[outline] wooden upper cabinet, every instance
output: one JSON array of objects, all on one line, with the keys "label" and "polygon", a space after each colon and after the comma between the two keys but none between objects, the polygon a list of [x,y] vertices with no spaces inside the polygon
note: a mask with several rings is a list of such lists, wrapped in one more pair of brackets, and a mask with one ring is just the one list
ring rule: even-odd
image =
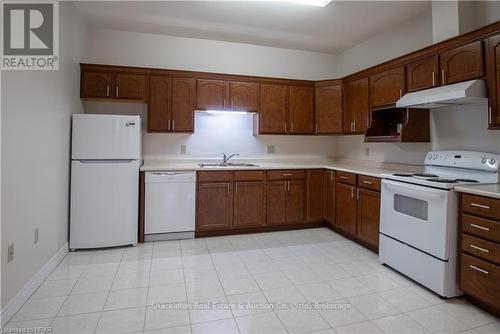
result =
[{"label": "wooden upper cabinet", "polygon": [[274,134],[287,133],[288,96],[288,86],[271,84],[260,84],[259,127],[259,132],[264,134],[267,133]]},{"label": "wooden upper cabinet", "polygon": [[171,118],[170,130],[176,132],[194,132],[194,113],[196,97],[196,80],[188,78],[174,78],[172,81],[171,114]]},{"label": "wooden upper cabinet", "polygon": [[500,35],[490,38],[487,42],[488,49],[487,50],[487,69],[489,93],[489,129],[500,129]]},{"label": "wooden upper cabinet", "polygon": [[249,82],[239,82],[232,81],[230,84],[230,94],[231,98],[230,109],[240,111],[258,111],[258,102],[259,88],[257,83]]},{"label": "wooden upper cabinet", "polygon": [[81,98],[111,98],[112,88],[113,90],[113,77],[112,73],[106,72],[95,72],[83,71],[81,77]]},{"label": "wooden upper cabinet", "polygon": [[198,188],[196,229],[200,231],[207,230],[223,230],[230,229],[232,225],[232,182],[215,182],[213,183],[199,183]]},{"label": "wooden upper cabinet", "polygon": [[342,133],[342,85],[318,87],[315,89],[315,111],[316,121],[315,132],[318,134],[338,134]]},{"label": "wooden upper cabinet", "polygon": [[143,100],[147,100],[149,87],[149,83],[148,76],[144,75],[130,74],[116,74],[115,78],[114,97],[120,99],[128,99]]},{"label": "wooden upper cabinet", "polygon": [[197,109],[204,110],[222,110],[226,109],[227,100],[228,96],[228,82],[223,80],[213,80],[197,79],[197,88],[196,92],[197,96],[196,101]]},{"label": "wooden upper cabinet", "polygon": [[370,85],[371,107],[373,108],[391,106],[400,98],[401,98],[405,91],[405,69],[402,65],[401,67],[394,68],[378,74],[376,74],[370,77]]},{"label": "wooden upper cabinet", "polygon": [[148,112],[148,131],[153,132],[166,132],[170,130],[171,102],[172,79],[167,77],[156,77],[154,76],[150,78],[150,84]]},{"label": "wooden upper cabinet", "polygon": [[381,197],[380,192],[369,190],[368,189],[358,188],[357,193],[358,200],[357,205],[357,237],[374,248],[378,248],[379,240],[380,203]]},{"label": "wooden upper cabinet", "polygon": [[345,83],[343,87],[343,102],[344,106],[343,111],[343,133],[364,133],[369,126],[370,120],[370,103],[369,98],[370,94],[368,77]]},{"label": "wooden upper cabinet", "polygon": [[314,133],[314,88],[311,87],[290,86],[289,101],[290,125],[290,132],[296,134],[310,134]]},{"label": "wooden upper cabinet", "polygon": [[483,43],[481,40],[440,54],[441,84],[444,85],[480,78],[484,76],[484,60]]},{"label": "wooden upper cabinet", "polygon": [[439,85],[439,57],[435,55],[414,62],[406,65],[406,87],[408,92],[431,88]]},{"label": "wooden upper cabinet", "polygon": [[306,220],[309,222],[318,222],[322,221],[323,217],[324,191],[324,181],[323,170],[319,169],[320,170],[307,170],[307,178],[306,205]]},{"label": "wooden upper cabinet", "polygon": [[234,186],[234,205],[233,228],[254,227],[258,227],[264,224],[264,181],[235,181]]}]

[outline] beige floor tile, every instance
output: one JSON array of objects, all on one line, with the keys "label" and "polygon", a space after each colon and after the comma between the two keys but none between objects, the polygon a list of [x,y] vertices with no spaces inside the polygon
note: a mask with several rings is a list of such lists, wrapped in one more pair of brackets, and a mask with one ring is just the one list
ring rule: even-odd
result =
[{"label": "beige floor tile", "polygon": [[144,327],[144,323],[145,307],[139,307],[141,308],[136,308],[117,310],[103,312],[99,321],[96,331],[96,333],[108,334],[115,333],[133,333],[142,331]]},{"label": "beige floor tile", "polygon": [[417,322],[422,326],[432,332],[442,334],[455,333],[473,328],[469,326],[460,320],[452,316],[448,313],[443,310],[438,306],[433,306],[422,309],[411,311],[406,314],[411,318]]},{"label": "beige floor tile", "polygon": [[108,296],[104,309],[106,311],[119,309],[139,307],[146,306],[146,302],[148,293],[148,287],[139,288],[111,291]]},{"label": "beige floor tile", "polygon": [[145,330],[159,329],[171,327],[175,327],[185,325],[189,325],[190,321],[189,318],[189,314],[187,310],[174,310],[153,308],[148,306],[146,307]]},{"label": "beige floor tile", "polygon": [[417,294],[411,289],[407,287],[397,289],[379,292],[379,295],[402,311],[405,312],[426,307],[433,305],[423,297]]},{"label": "beige floor tile", "polygon": [[12,322],[16,322],[28,320],[34,320],[39,319],[50,318],[55,317],[61,306],[65,302],[66,297],[47,297],[49,298],[29,299],[14,316],[11,320]]},{"label": "beige floor tile", "polygon": [[78,280],[76,279],[71,279],[69,280],[59,280],[45,281],[36,291],[31,297],[32,299],[50,297],[65,296],[69,295],[71,291],[75,285]]},{"label": "beige floor tile", "polygon": [[195,324],[192,325],[192,333],[195,334],[238,334],[240,333],[235,321],[232,317],[231,319],[227,319],[214,321],[210,322]]},{"label": "beige floor tile", "polygon": [[375,319],[388,316],[397,314],[401,312],[397,307],[387,301],[377,294],[371,294],[369,295],[359,296],[355,297],[351,297],[348,299],[354,307],[364,314],[368,319]]},{"label": "beige floor tile", "polygon": [[86,313],[99,312],[103,310],[108,293],[106,292],[98,292],[100,293],[95,293],[75,295],[71,295],[67,298],[59,311],[58,316],[61,316]]},{"label": "beige floor tile", "polygon": [[373,320],[372,322],[378,327],[386,334],[420,334],[431,333],[409,317],[404,314],[399,314],[391,316]]},{"label": "beige floor tile", "polygon": [[89,313],[70,316],[60,317],[54,319],[50,326],[52,329],[54,334],[89,334],[94,333],[98,323],[101,313]]},{"label": "beige floor tile", "polygon": [[316,310],[309,310],[290,309],[286,310],[279,310],[276,312],[281,321],[289,333],[307,333],[320,330],[329,328],[329,325],[321,316]]},{"label": "beige floor tile", "polygon": [[319,310],[319,312],[324,319],[333,327],[337,327],[356,323],[368,320],[362,313],[355,308],[346,300],[337,300],[334,302],[339,304],[338,308],[326,309]]},{"label": "beige floor tile", "polygon": [[236,318],[236,321],[241,334],[282,334],[287,333],[285,328],[277,316],[273,311],[269,313],[265,313]]},{"label": "beige floor tile", "polygon": [[363,322],[349,325],[335,328],[336,332],[340,334],[383,334],[383,332],[379,329],[371,322],[367,321],[368,322]]}]

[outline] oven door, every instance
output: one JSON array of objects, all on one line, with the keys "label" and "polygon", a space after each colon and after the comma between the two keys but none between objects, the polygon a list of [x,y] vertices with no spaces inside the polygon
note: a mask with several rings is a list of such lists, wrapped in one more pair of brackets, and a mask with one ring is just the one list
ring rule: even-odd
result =
[{"label": "oven door", "polygon": [[453,226],[456,222],[456,197],[453,191],[439,189],[383,179],[382,184],[382,190],[380,232],[385,235],[431,255],[445,261],[449,259],[450,234]]}]

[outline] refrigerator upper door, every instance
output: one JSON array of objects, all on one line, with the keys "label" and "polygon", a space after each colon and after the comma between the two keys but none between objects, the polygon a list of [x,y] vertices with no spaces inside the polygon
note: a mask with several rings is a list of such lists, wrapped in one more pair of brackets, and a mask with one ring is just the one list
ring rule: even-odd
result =
[{"label": "refrigerator upper door", "polygon": [[132,244],[137,243],[138,227],[138,211],[139,161],[123,162],[92,162],[72,161],[71,186],[70,223],[70,249],[108,247]]},{"label": "refrigerator upper door", "polygon": [[73,114],[72,137],[72,160],[95,160],[104,159],[108,160],[131,159],[141,159],[141,120],[139,116],[107,115],[85,114]]}]

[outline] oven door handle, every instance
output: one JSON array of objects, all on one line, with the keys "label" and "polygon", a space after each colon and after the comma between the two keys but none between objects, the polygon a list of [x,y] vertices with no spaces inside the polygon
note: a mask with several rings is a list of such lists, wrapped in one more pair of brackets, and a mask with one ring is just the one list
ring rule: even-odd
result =
[{"label": "oven door handle", "polygon": [[439,190],[421,186],[408,184],[384,179],[382,182],[383,186],[388,190],[397,194],[411,196],[420,199],[440,199],[444,197],[447,191],[445,190]]}]

